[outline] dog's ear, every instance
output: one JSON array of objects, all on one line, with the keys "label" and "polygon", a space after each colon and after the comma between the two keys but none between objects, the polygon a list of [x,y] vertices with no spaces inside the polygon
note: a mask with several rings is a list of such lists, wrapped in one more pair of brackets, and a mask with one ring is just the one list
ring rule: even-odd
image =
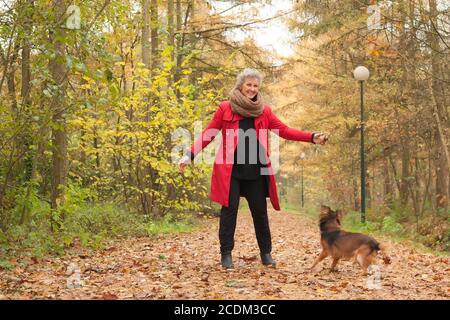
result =
[{"label": "dog's ear", "polygon": [[341,209],[339,209],[335,211],[336,215],[336,219],[339,225],[341,225],[344,213],[343,212]]},{"label": "dog's ear", "polygon": [[331,212],[331,208],[327,206],[321,205],[321,208],[320,213],[323,214],[329,214],[327,213]]},{"label": "dog's ear", "polygon": [[319,216],[320,220],[326,219],[329,215],[332,212],[330,207],[322,205],[321,204],[321,208]]}]

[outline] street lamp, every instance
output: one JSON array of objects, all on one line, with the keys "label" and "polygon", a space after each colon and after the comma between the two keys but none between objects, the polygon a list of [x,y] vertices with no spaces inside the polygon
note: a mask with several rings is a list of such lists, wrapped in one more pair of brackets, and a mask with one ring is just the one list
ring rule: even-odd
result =
[{"label": "street lamp", "polygon": [[303,171],[303,167],[302,160],[306,159],[305,158],[305,154],[303,151],[300,155],[300,157],[301,163],[300,161],[301,169],[301,197],[302,209],[304,206],[304,186]]},{"label": "street lamp", "polygon": [[359,66],[354,69],[353,74],[354,74],[354,78],[360,82],[360,108],[361,116],[360,114],[361,128],[361,145],[360,149],[361,167],[361,222],[364,223],[366,219],[365,214],[365,198],[366,194],[365,185],[365,170],[364,147],[364,111],[363,104],[364,86],[364,82],[368,79],[370,74],[368,69],[363,66]]}]

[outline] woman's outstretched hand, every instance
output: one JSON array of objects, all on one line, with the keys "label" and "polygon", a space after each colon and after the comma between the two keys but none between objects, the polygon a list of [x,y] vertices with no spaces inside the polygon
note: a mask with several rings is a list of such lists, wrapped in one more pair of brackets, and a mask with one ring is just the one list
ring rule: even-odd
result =
[{"label": "woman's outstretched hand", "polygon": [[314,136],[314,143],[318,144],[323,145],[328,141],[328,136],[325,134],[321,132],[316,132]]},{"label": "woman's outstretched hand", "polygon": [[178,164],[179,170],[180,172],[184,172],[185,166],[191,162],[189,157],[188,156],[184,156],[179,160]]}]

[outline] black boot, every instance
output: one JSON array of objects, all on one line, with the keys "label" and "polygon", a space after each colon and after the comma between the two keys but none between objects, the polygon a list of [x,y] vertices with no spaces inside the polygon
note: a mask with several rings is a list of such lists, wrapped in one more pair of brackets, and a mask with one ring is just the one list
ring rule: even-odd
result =
[{"label": "black boot", "polygon": [[275,267],[276,266],[276,262],[273,259],[271,255],[271,253],[264,253],[266,254],[261,253],[261,258],[263,265]]},{"label": "black boot", "polygon": [[225,269],[229,269],[234,267],[233,265],[231,253],[224,253],[226,254],[221,254],[221,263],[223,268]]}]

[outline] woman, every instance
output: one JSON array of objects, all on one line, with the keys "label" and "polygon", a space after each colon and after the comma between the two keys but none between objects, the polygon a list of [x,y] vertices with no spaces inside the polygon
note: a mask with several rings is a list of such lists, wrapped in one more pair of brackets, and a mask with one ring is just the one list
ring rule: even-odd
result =
[{"label": "woman", "polygon": [[222,144],[218,150],[214,164],[211,182],[211,199],[221,204],[219,235],[222,268],[233,268],[231,253],[234,247],[234,236],[240,197],[244,196],[248,202],[253,220],[262,263],[268,266],[275,266],[275,262],[271,256],[272,244],[268,218],[266,197],[270,197],[271,202],[275,210],[280,210],[275,181],[268,152],[268,130],[272,130],[281,137],[289,140],[302,141],[321,144],[325,144],[328,136],[319,132],[315,133],[289,128],[276,117],[269,106],[265,105],[259,92],[262,78],[258,71],[251,69],[246,69],[237,76],[236,85],[230,93],[230,99],[221,103],[212,120],[179,163],[180,172],[184,170],[185,166],[192,161],[197,154],[211,142],[220,130],[222,130]]}]

